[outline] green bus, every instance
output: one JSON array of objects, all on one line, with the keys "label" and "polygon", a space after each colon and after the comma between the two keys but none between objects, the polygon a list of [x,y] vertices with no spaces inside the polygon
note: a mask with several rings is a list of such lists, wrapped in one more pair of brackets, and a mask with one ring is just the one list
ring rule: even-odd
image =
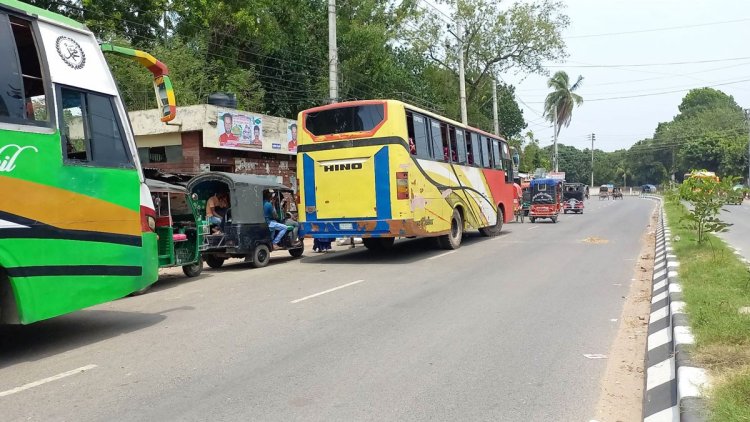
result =
[{"label": "green bus", "polygon": [[104,57],[103,50],[130,56],[145,65],[154,74],[157,99],[166,122],[175,116],[174,96],[165,67],[146,53],[98,44],[94,36],[84,25],[63,16],[13,0],[0,0],[0,103],[0,285],[0,322],[28,324],[122,297],[153,283],[158,278],[157,239],[154,229],[154,206],[140,167],[132,129],[115,83]]}]

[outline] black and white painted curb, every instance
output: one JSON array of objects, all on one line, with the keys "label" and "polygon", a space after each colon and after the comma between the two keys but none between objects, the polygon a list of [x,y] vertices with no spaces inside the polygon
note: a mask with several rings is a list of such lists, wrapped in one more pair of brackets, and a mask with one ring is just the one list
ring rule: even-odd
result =
[{"label": "black and white painted curb", "polygon": [[651,313],[649,321],[647,346],[645,388],[643,407],[644,422],[678,421],[689,422],[706,420],[705,408],[703,394],[708,386],[708,378],[705,370],[694,365],[691,361],[688,349],[694,344],[694,338],[684,311],[685,304],[682,299],[682,289],[678,274],[679,265],[671,245],[672,236],[666,220],[666,216],[661,207],[661,199],[657,197],[648,197],[658,201],[660,218],[657,225]]}]

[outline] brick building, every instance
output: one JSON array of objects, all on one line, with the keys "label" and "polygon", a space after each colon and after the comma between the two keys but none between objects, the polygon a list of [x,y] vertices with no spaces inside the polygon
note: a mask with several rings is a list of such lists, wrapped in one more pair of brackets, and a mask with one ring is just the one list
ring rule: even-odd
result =
[{"label": "brick building", "polygon": [[292,120],[210,105],[178,107],[176,119],[166,124],[160,122],[158,109],[129,112],[141,163],[144,168],[157,169],[167,173],[194,174],[206,171],[217,171],[275,176],[284,184],[296,189],[296,123]]}]

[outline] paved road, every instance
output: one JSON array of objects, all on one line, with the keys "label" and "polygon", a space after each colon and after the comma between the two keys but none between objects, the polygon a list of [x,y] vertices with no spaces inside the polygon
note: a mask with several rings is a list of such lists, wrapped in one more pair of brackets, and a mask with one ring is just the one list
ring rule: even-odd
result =
[{"label": "paved road", "polygon": [[721,213],[721,217],[724,221],[734,224],[730,227],[728,232],[719,235],[734,247],[740,250],[745,259],[750,260],[750,233],[750,201],[745,200],[742,205],[727,205],[723,208],[726,210]]},{"label": "paved road", "polygon": [[[620,202],[590,200],[585,215],[564,215],[558,223],[508,224],[499,238],[469,237],[458,251],[446,254],[421,240],[397,242],[394,252],[376,257],[362,248],[325,255],[311,255],[299,260],[277,260],[266,269],[254,270],[240,264],[206,272],[198,279],[173,278],[161,281],[149,295],[129,298],[27,327],[0,328],[0,412],[3,421],[145,421],[272,421],[447,420],[540,421],[579,421],[592,419],[606,360],[585,359],[587,353],[607,353],[617,326],[609,320],[619,317],[632,274],[641,236],[655,203],[644,199],[630,198]],[[51,382],[48,378],[78,368],[89,369]],[[356,283],[315,297],[303,298],[350,283]],[[11,394],[7,391],[25,385],[29,388]],[[595,243],[581,241],[596,236]]]}]

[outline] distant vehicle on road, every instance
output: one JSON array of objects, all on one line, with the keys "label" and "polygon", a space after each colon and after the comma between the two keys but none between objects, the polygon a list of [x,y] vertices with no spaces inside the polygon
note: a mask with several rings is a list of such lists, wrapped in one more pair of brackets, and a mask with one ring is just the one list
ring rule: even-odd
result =
[{"label": "distant vehicle on road", "polygon": [[0,0],[0,49],[4,61],[0,65],[0,188],[5,194],[0,206],[0,314],[2,323],[31,323],[123,297],[153,283],[158,277],[158,256],[153,203],[144,179],[130,122],[103,52],[121,54],[136,60],[151,72],[162,122],[175,117],[175,100],[167,67],[147,53],[100,43],[85,26],[64,16],[17,1]]},{"label": "distant vehicle on road", "polygon": [[531,192],[531,207],[529,216],[532,223],[541,218],[547,218],[556,224],[560,212],[563,208],[563,181],[558,179],[533,179],[530,184]]},{"label": "distant vehicle on road", "polygon": [[611,191],[609,185],[601,185],[599,189],[599,195],[598,195],[600,200],[609,199]]},{"label": "distant vehicle on road", "polygon": [[396,237],[437,237],[442,248],[453,249],[460,247],[464,231],[472,227],[487,237],[500,234],[502,225],[513,218],[513,165],[508,143],[502,138],[399,101],[391,100],[371,100],[336,103],[303,111],[299,115],[298,125],[301,129],[297,156],[300,197],[300,223],[305,235],[317,238],[362,237],[365,246],[370,249],[383,249],[391,247]]},{"label": "distant vehicle on road", "polygon": [[582,214],[584,210],[584,201],[586,194],[586,186],[581,183],[565,183],[563,187],[564,191],[563,196],[564,201],[563,205],[565,215],[569,212],[578,213]]},{"label": "distant vehicle on road", "polygon": [[645,184],[641,186],[641,193],[656,193],[657,191],[657,189],[655,185],[649,184]]},{"label": "distant vehicle on road", "polygon": [[622,188],[618,186],[616,186],[612,188],[612,196],[613,200],[620,199],[624,199],[622,191]]}]

